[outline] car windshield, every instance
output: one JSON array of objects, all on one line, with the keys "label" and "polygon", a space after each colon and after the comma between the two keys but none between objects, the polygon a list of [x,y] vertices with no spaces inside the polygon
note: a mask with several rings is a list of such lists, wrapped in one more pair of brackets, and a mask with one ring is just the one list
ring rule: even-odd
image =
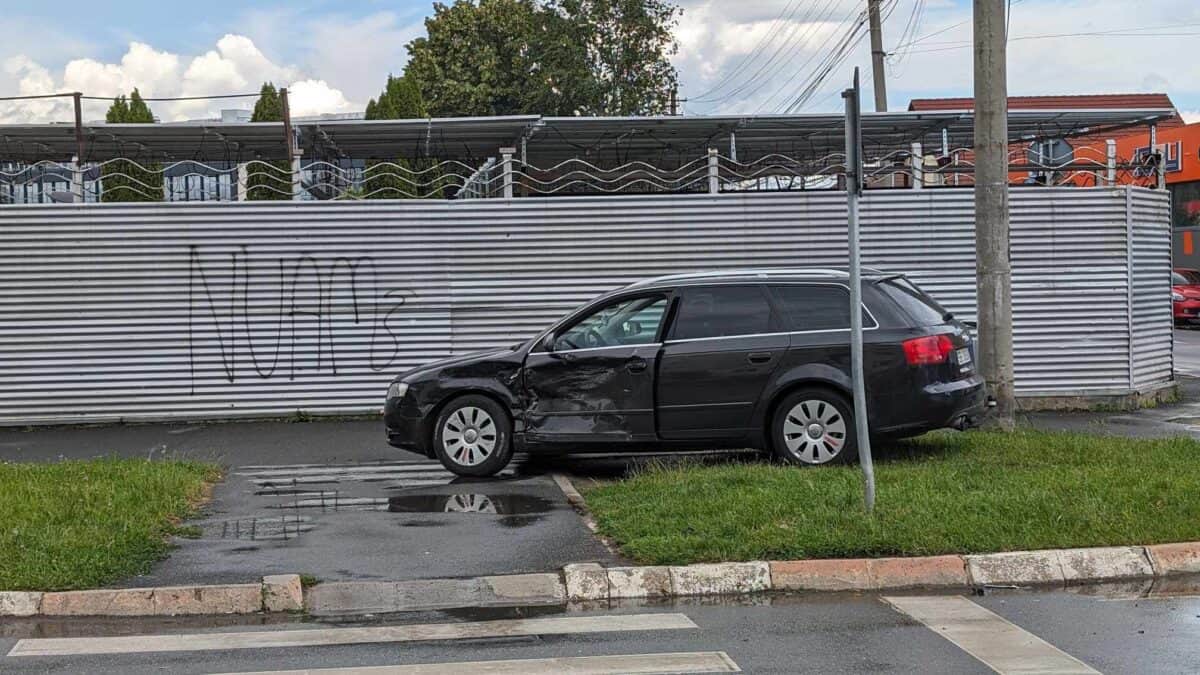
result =
[{"label": "car windshield", "polygon": [[1194,270],[1174,270],[1172,277],[1172,281],[1173,285],[1200,285],[1200,271]]}]

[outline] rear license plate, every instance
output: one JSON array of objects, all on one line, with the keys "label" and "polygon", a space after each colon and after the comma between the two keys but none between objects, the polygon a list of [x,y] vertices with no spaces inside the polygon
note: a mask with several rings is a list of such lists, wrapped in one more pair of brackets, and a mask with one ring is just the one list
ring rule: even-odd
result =
[{"label": "rear license plate", "polygon": [[956,356],[958,365],[963,366],[969,365],[972,361],[972,359],[969,348],[960,348],[956,350]]}]

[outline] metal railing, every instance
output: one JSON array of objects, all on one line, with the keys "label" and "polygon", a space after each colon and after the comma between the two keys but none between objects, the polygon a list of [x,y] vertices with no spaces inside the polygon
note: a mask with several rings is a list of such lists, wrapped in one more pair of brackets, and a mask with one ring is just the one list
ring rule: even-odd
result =
[{"label": "metal railing", "polygon": [[[657,166],[640,160],[606,167],[575,157],[544,168],[518,160],[510,148],[474,167],[461,161],[428,159],[308,162],[295,171],[282,162],[206,163],[191,160],[159,165],[121,158],[87,165],[42,161],[27,165],[0,165],[0,203],[150,201],[340,200],[345,199],[472,199],[570,195],[825,190],[844,187],[844,154],[836,153],[818,157],[798,157],[774,153],[744,163],[711,149],[707,155],[674,165]],[[1118,159],[1114,141],[1101,148],[1082,146],[1055,158],[1029,148],[1014,148],[1009,154],[1011,185],[1080,186],[1130,185],[1161,187],[1166,184],[1158,153]],[[908,150],[895,150],[866,163],[865,180],[869,189],[970,187],[974,182],[973,150],[966,148],[943,149],[931,155],[915,144]]]}]

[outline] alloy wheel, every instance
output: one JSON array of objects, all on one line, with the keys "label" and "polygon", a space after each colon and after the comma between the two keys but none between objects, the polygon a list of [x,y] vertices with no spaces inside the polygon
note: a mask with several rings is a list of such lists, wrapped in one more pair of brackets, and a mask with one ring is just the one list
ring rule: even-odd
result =
[{"label": "alloy wheel", "polygon": [[835,405],[827,401],[816,399],[807,399],[795,404],[788,412],[783,424],[783,435],[788,451],[800,461],[809,464],[821,464],[829,462],[836,458],[845,446],[847,438],[846,419]]},{"label": "alloy wheel", "polygon": [[443,426],[441,435],[446,454],[452,461],[463,466],[475,466],[486,460],[496,450],[497,436],[497,429],[494,421],[489,413],[480,408],[472,406],[464,406],[448,416]]}]

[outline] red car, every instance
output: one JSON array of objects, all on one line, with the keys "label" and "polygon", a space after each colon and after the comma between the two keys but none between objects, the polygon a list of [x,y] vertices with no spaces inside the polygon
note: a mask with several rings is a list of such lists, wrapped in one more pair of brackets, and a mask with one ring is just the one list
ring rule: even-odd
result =
[{"label": "red car", "polygon": [[1174,269],[1172,276],[1172,295],[1174,320],[1178,324],[1193,322],[1200,318],[1200,271],[1188,269]]}]

